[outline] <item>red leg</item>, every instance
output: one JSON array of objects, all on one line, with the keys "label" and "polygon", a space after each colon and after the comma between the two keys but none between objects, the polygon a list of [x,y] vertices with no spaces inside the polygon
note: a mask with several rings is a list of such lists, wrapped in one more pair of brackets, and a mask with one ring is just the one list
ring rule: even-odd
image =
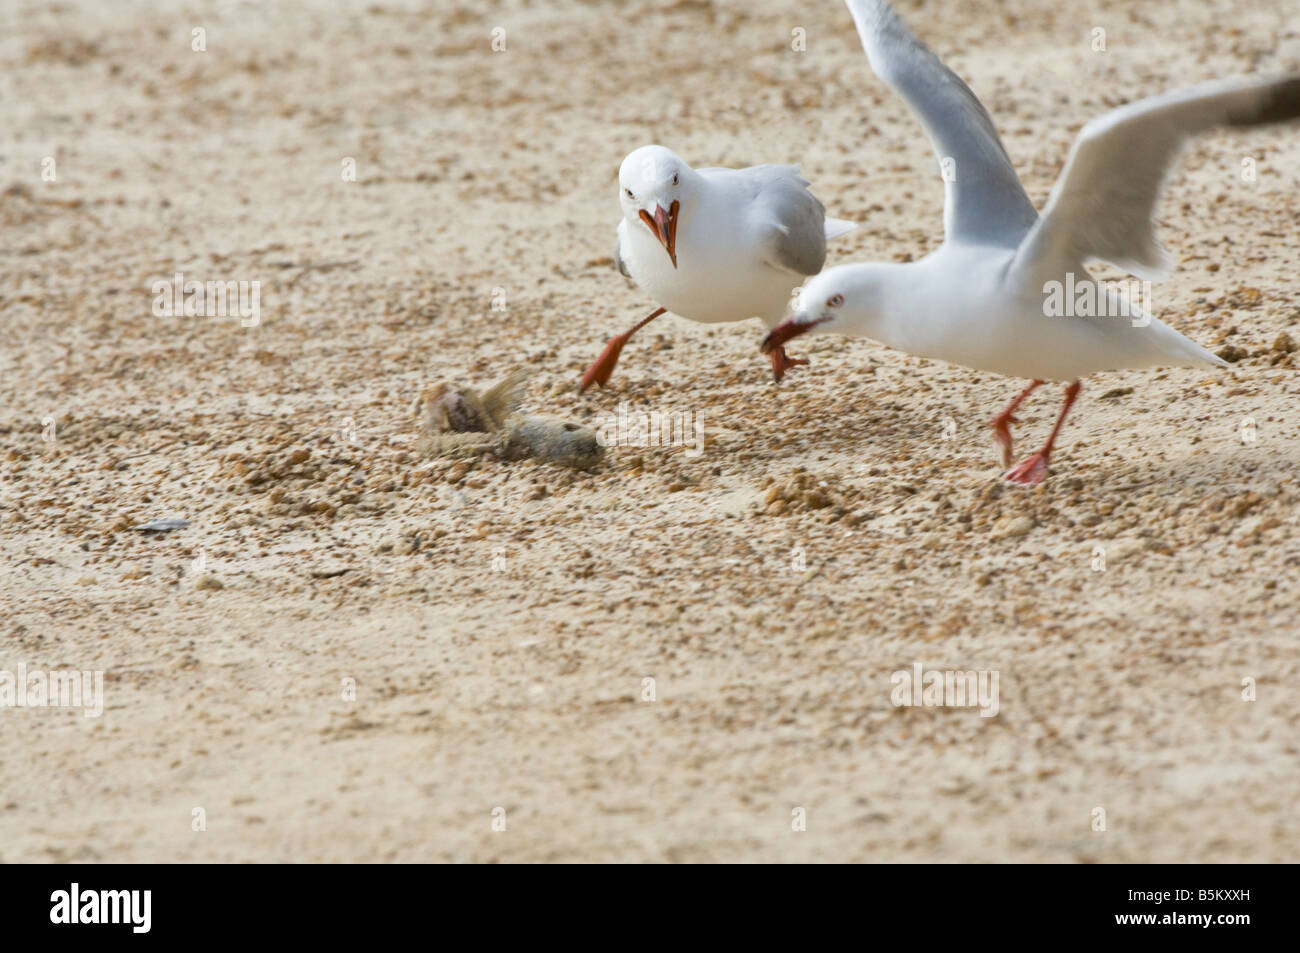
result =
[{"label": "red leg", "polygon": [[1012,452],[1013,443],[1009,424],[1019,422],[1014,413],[1021,403],[1038,387],[1045,382],[1035,378],[1019,395],[1015,397],[1005,409],[988,424],[993,428],[996,441],[1001,445],[1002,449],[1004,467],[1010,467],[1014,460]]},{"label": "red leg", "polygon": [[786,371],[792,367],[810,364],[808,359],[791,358],[787,356],[784,347],[779,346],[771,349],[769,353],[775,382],[781,381]]},{"label": "red leg", "polygon": [[1007,481],[1021,485],[1032,485],[1042,482],[1047,474],[1047,466],[1053,446],[1066,417],[1077,397],[1081,387],[1080,382],[1076,380],[1066,387],[1064,404],[1054,426],[1041,450],[1003,475]]},{"label": "red leg", "polygon": [[580,392],[584,391],[594,383],[602,387],[606,385],[624,346],[633,334],[655,318],[666,312],[662,306],[636,324],[628,331],[610,339],[601,355],[593,362],[584,374],[580,383]]}]

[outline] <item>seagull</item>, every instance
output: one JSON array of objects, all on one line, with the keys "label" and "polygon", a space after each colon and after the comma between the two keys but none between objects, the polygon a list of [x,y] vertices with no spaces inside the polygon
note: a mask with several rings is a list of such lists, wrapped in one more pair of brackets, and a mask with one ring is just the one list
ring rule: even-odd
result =
[{"label": "seagull", "polygon": [[[648,292],[660,307],[626,332],[612,338],[581,379],[580,390],[607,383],[624,346],[635,332],[666,311],[703,323],[731,322],[757,316],[771,329],[788,313],[790,298],[798,283],[820,271],[826,258],[826,241],[856,228],[854,223],[828,217],[795,166],[763,165],[740,169],[713,168],[695,169],[666,147],[651,144],[633,151],[622,162],[619,173],[620,202],[624,216],[618,227],[614,261],[620,272]],[[779,345],[768,350],[775,378],[779,382],[787,369],[808,361],[790,359]]]},{"label": "seagull", "polygon": [[[1187,138],[1216,126],[1249,127],[1300,118],[1300,75],[1267,79],[1247,77],[1205,83],[1128,104],[1089,122],[1080,132],[1040,217],[1025,193],[989,115],[972,91],[907,29],[885,0],[846,0],[873,71],[899,94],[923,125],[938,156],[945,183],[944,242],[937,251],[917,262],[850,264],[832,268],[810,280],[798,294],[795,314],[769,332],[761,347],[766,352],[814,329],[866,337],[912,354],[1031,381],[990,424],[1007,468],[1013,463],[1011,426],[1020,403],[1047,380],[1066,382],[1064,404],[1042,449],[1002,475],[1011,483],[1030,486],[1043,481],[1058,433],[1080,390],[1080,377],[1100,371],[1164,367],[1222,367],[1225,362],[1152,316],[1086,272],[1085,261],[1106,261],[1141,279],[1154,280],[1171,270],[1171,261],[1154,236],[1153,215],[1165,173]],[[1059,313],[1061,288],[1072,289],[1079,306]]]}]

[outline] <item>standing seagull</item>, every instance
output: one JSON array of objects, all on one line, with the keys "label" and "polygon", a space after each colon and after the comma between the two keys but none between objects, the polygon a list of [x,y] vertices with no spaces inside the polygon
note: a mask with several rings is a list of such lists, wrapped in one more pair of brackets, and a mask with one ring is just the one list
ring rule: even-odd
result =
[{"label": "standing seagull", "polygon": [[[1162,366],[1217,367],[1226,363],[1090,277],[1083,264],[1090,260],[1108,261],[1141,278],[1157,278],[1170,269],[1170,260],[1154,237],[1152,218],[1165,171],[1189,136],[1216,126],[1253,126],[1300,118],[1300,76],[1275,79],[1242,78],[1207,83],[1126,105],[1086,124],[1040,218],[1025,193],[986,110],[966,85],[910,33],[884,0],[847,0],[872,69],[902,97],[924,126],[945,172],[945,241],[937,251],[915,264],[847,264],[818,275],[801,290],[798,313],[769,332],[762,345],[765,352],[815,328],[871,338],[912,354],[1029,380],[1030,384],[991,423],[1007,467],[1013,462],[1010,425],[1021,402],[1046,380],[1067,381],[1064,405],[1042,449],[1003,475],[1011,483],[1030,485],[1044,480],[1055,439],[1080,389],[1079,377],[1096,372]],[[1049,298],[1062,287],[1073,288],[1083,313],[1050,318]]]},{"label": "standing seagull", "polygon": [[[636,331],[667,310],[700,323],[720,323],[758,316],[772,329],[786,313],[794,284],[820,272],[826,256],[826,241],[856,228],[853,223],[826,217],[824,207],[807,189],[808,184],[793,166],[763,165],[738,170],[714,168],[696,170],[667,148],[655,145],[638,148],[625,158],[618,173],[623,220],[618,224],[615,262],[620,271],[646,290],[661,306],[625,333],[614,337],[582,377],[580,390],[607,383],[624,345]],[[778,344],[769,350],[774,376],[779,381],[788,367],[808,362],[791,359]]]}]

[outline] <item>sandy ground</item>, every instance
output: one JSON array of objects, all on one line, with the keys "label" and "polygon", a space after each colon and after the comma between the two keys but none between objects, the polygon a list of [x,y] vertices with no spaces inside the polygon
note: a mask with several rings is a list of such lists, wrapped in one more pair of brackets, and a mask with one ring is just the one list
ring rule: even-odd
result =
[{"label": "sandy ground", "polygon": [[[709,328],[666,316],[630,344],[609,390],[578,396],[572,384],[606,339],[653,306],[610,268],[620,157],[656,140],[703,166],[798,161],[829,209],[864,226],[833,246],[832,261],[917,258],[942,240],[941,189],[920,127],[869,70],[843,7],[829,0],[476,3],[12,3],[0,15],[0,668],[102,670],[104,715],[26,707],[0,710],[0,860],[11,861],[1277,861],[1294,859],[1300,838],[1297,358],[1278,335],[1300,335],[1300,129],[1209,135],[1195,142],[1171,180],[1160,234],[1180,266],[1153,301],[1159,315],[1213,350],[1235,348],[1230,370],[1108,374],[1089,380],[1042,489],[1004,489],[986,421],[1022,384],[830,336],[797,342],[813,364],[772,385],[754,322]],[[1291,0],[1142,3],[903,3],[901,13],[986,99],[1033,200],[1041,205],[1082,122],[1121,102],[1217,75],[1300,68],[1300,33]],[[591,424],[618,409],[699,414],[705,449],[618,447],[590,474],[485,456],[461,463],[414,453],[413,397],[439,379],[485,387],[517,366],[529,369],[528,408]],[[1000,711],[892,706],[891,674],[914,665],[1000,673]],[[261,281],[260,318],[155,316],[153,281]],[[1059,405],[1055,387],[1025,408],[1023,448],[1041,441]],[[131,525],[184,516],[189,529],[149,536]],[[1092,50],[1091,27],[1106,29],[1107,51]]]}]

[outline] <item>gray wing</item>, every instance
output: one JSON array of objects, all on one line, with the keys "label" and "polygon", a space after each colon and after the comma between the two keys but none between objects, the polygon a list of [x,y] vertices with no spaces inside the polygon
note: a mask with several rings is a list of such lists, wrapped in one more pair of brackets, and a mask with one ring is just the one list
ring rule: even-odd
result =
[{"label": "gray wing", "polygon": [[615,266],[622,275],[630,279],[632,277],[628,268],[621,254],[621,248],[625,224],[625,220],[621,220],[616,231],[616,242],[614,250],[613,258]]},{"label": "gray wing", "polygon": [[945,184],[945,230],[949,236],[1014,247],[1038,217],[1023,188],[988,113],[968,86],[908,30],[885,0],[846,0],[871,66],[880,79],[893,88],[923,124],[939,160]]},{"label": "gray wing", "polygon": [[1040,219],[1017,254],[1016,265],[1053,267],[1065,256],[1074,261],[1105,260],[1141,278],[1156,279],[1171,269],[1168,256],[1155,237],[1152,220],[1165,174],[1185,142],[1194,134],[1216,126],[1254,126],[1300,118],[1300,75],[1281,79],[1240,78],[1206,83],[1128,104],[1089,122],[1079,134]]},{"label": "gray wing", "polygon": [[751,196],[751,212],[760,231],[763,260],[772,266],[800,276],[817,275],[821,270],[826,258],[825,210],[819,200],[808,191],[809,183],[800,176],[797,166],[761,165],[734,172]]}]

